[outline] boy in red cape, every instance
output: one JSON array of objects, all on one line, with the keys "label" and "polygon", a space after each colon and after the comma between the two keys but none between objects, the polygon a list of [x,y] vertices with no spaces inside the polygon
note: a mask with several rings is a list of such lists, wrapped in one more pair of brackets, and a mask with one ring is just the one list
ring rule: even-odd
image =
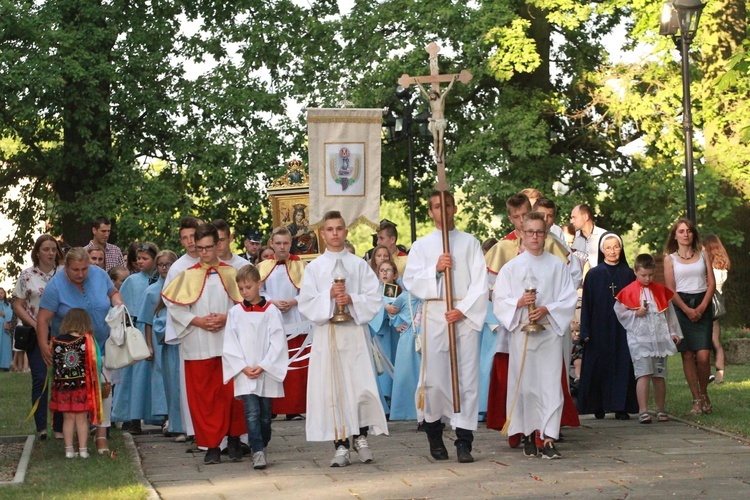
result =
[{"label": "boy in red cape", "polygon": [[633,362],[635,376],[637,381],[636,390],[641,424],[650,424],[652,420],[647,408],[649,395],[649,383],[653,382],[658,422],[670,420],[665,412],[666,388],[665,380],[667,375],[666,356],[677,353],[676,346],[683,337],[671,300],[675,294],[663,285],[652,281],[655,270],[655,260],[650,254],[641,254],[636,257],[634,268],[636,280],[621,290],[616,297],[615,310],[618,319],[626,330],[628,345]]}]

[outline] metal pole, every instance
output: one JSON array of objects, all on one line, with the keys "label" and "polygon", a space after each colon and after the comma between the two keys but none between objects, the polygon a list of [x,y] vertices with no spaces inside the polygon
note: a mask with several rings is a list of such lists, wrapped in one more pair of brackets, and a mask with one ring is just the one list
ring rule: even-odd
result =
[{"label": "metal pole", "polygon": [[413,162],[412,139],[412,121],[413,108],[411,102],[411,94],[405,103],[403,117],[407,143],[407,166],[410,222],[411,239],[412,245],[416,240],[415,198]]},{"label": "metal pole", "polygon": [[689,48],[691,41],[685,36],[681,36],[682,71],[683,95],[683,129],[685,141],[685,178],[687,213],[687,217],[695,224],[697,223],[696,216],[696,207],[694,177],[693,150],[692,139],[693,132],[692,127],[689,62]]}]

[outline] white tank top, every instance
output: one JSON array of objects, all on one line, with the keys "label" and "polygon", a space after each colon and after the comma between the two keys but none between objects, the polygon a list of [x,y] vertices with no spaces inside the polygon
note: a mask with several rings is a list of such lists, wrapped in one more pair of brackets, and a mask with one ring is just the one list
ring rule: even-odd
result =
[{"label": "white tank top", "polygon": [[679,262],[676,252],[672,254],[673,260],[673,265],[676,291],[684,293],[699,293],[707,291],[707,284],[706,267],[703,252],[700,252],[700,257],[698,261],[688,264],[683,264]]}]

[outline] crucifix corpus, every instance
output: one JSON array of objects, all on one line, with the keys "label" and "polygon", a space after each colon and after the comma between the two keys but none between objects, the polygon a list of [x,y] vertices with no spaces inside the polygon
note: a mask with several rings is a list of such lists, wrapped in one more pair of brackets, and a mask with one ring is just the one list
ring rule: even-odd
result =
[{"label": "crucifix corpus", "polygon": [[[449,189],[445,173],[444,150],[444,133],[447,123],[445,116],[445,98],[457,80],[466,85],[472,78],[472,74],[465,69],[457,74],[439,74],[438,55],[441,47],[433,41],[425,48],[429,55],[430,75],[414,77],[404,73],[399,79],[398,84],[407,89],[412,85],[417,85],[430,104],[432,115],[429,121],[429,129],[433,136],[438,181],[435,188],[440,192],[440,209],[442,225],[442,231],[443,253],[450,253],[449,230],[446,224],[447,217],[446,210],[446,193]],[[448,327],[453,404],[454,412],[460,413],[460,398],[458,374],[455,324],[451,322]],[[444,275],[446,306],[447,310],[453,309],[453,295],[452,268],[447,268]],[[440,84],[448,82],[445,92],[441,92]],[[424,84],[430,84],[431,88],[429,92],[424,88]]]}]

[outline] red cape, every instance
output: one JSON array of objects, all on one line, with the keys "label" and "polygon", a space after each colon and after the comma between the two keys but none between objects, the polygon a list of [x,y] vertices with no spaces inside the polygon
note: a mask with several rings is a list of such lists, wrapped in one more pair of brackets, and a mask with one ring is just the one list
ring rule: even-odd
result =
[{"label": "red cape", "polygon": [[669,301],[671,301],[675,293],[660,283],[653,282],[647,286],[642,285],[637,281],[633,281],[619,292],[615,299],[630,309],[638,309],[641,305],[641,289],[648,288],[653,295],[659,314],[667,309]]}]

